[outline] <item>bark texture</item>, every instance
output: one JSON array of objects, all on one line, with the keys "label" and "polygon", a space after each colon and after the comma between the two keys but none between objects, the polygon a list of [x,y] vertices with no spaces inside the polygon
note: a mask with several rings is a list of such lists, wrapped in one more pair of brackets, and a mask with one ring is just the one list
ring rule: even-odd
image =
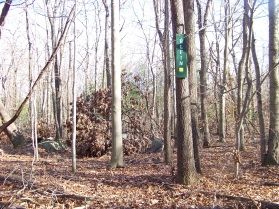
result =
[{"label": "bark texture", "polygon": [[119,21],[119,0],[112,0],[111,4],[112,10],[112,67],[112,87],[113,95],[112,100],[113,98],[112,111],[112,152],[110,168],[120,167],[123,166],[123,151],[122,132],[121,109],[121,73],[120,56]]},{"label": "bark texture", "polygon": [[189,75],[189,83],[191,111],[192,136],[193,140],[193,144],[195,164],[196,169],[198,173],[201,173],[201,169],[199,155],[199,147],[200,135],[198,125],[199,124],[198,117],[198,104],[197,87],[197,83],[196,60],[196,56],[195,33],[195,23],[194,4],[194,0],[183,0],[184,15],[185,29],[187,39],[186,44],[187,60],[187,64]]},{"label": "bark texture", "polygon": [[[195,166],[193,149],[192,130],[191,115],[190,102],[189,79],[187,78],[182,79],[178,78],[176,80],[176,91],[177,107],[176,105],[177,113],[177,172],[176,179],[178,183],[188,185],[197,183],[197,174]],[[183,34],[184,30],[183,5],[181,0],[171,0],[171,6],[173,26],[173,34]]]},{"label": "bark texture", "polygon": [[206,39],[206,35],[207,19],[210,6],[212,0],[207,0],[205,11],[203,18],[202,17],[202,9],[201,5],[200,0],[196,0],[197,3],[198,13],[199,37],[200,41],[200,57],[201,61],[200,78],[200,91],[201,111],[202,129],[203,143],[203,147],[209,147],[210,145],[210,136],[208,122],[207,98],[207,66],[206,47],[205,43]]},{"label": "bark texture", "polygon": [[279,164],[279,78],[278,69],[279,71],[278,63],[279,59],[278,46],[278,16],[279,11],[278,0],[268,0],[269,14],[269,60],[270,82],[270,119],[269,132],[268,151],[266,159],[264,164],[272,164],[274,165]]}]

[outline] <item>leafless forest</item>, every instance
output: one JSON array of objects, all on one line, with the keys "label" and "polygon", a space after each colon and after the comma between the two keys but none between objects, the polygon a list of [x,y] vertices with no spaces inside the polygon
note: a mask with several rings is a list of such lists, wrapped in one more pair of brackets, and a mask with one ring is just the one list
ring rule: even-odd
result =
[{"label": "leafless forest", "polygon": [[20,0],[2,0],[0,6],[0,112],[0,208],[279,208],[279,85],[279,0],[125,0],[121,1],[115,0],[46,0],[42,1]]}]

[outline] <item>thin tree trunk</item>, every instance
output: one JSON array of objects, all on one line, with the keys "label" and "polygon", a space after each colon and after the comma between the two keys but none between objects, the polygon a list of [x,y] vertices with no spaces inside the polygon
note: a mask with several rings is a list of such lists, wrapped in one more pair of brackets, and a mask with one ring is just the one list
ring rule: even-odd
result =
[{"label": "thin tree trunk", "polygon": [[[37,131],[37,114],[36,102],[36,98],[35,93],[36,95],[35,91],[33,96],[32,94],[30,101],[29,102],[29,114],[31,122],[31,137],[33,142],[34,154],[34,155],[37,161],[38,159],[38,150]],[[28,54],[29,60],[28,58],[29,77],[29,91],[31,90],[33,83],[33,77],[32,58],[32,45],[29,32],[29,23],[28,12],[28,8],[27,6],[25,10],[26,24],[26,32],[28,43]]]},{"label": "thin tree trunk", "polygon": [[[62,95],[61,88],[61,79],[57,53],[54,58],[54,85],[55,83],[54,92],[55,93],[53,102],[54,108],[54,113],[56,121],[56,140],[60,140],[62,137],[62,112],[61,108],[62,100],[61,93]],[[57,43],[55,31],[55,19],[57,8],[53,8],[53,12],[51,15],[50,10],[51,12],[52,8],[50,8],[50,4],[49,0],[46,0],[47,10],[49,22],[50,24],[51,32],[52,50],[54,50],[56,46]],[[54,7],[58,6],[54,5]]]},{"label": "thin tree trunk", "polygon": [[85,79],[84,83],[85,87],[83,88],[85,88],[84,93],[85,91],[85,96],[87,96],[89,92],[89,63],[90,59],[89,52],[89,41],[88,24],[88,18],[86,4],[84,0],[83,2],[83,6],[85,18],[84,25],[85,23],[85,28],[86,44],[86,49],[85,47],[86,52],[85,59]]},{"label": "thin tree trunk", "polygon": [[[249,15],[247,11],[246,16],[245,15],[243,20],[247,22],[243,24],[244,27],[248,27],[249,35],[247,36],[247,40],[246,45],[245,45],[243,50],[247,51],[242,53],[246,53],[245,58],[245,79],[247,83],[247,89],[245,97],[241,111],[239,117],[239,121],[235,124],[237,124],[236,133],[236,153],[237,159],[240,155],[241,145],[242,145],[241,140],[241,130],[243,130],[243,128],[242,127],[248,111],[249,106],[253,98],[251,95],[252,84],[252,80],[250,71],[249,62],[251,44],[252,36],[253,16],[253,13],[252,11],[250,16]],[[239,171],[239,166],[240,162],[238,158],[236,161],[235,159],[235,170],[234,177],[238,179]],[[248,5],[248,4],[247,0],[245,0],[244,3],[244,9],[246,9]],[[256,0],[255,0],[253,4],[253,6],[251,10],[253,11],[256,2]]]},{"label": "thin tree trunk", "polygon": [[105,22],[105,44],[104,57],[105,69],[106,77],[107,87],[110,87],[111,85],[111,77],[110,66],[109,61],[110,63],[109,52],[109,41],[108,37],[109,27],[109,8],[107,4],[107,0],[103,0],[103,2],[105,9],[106,13]]},{"label": "thin tree trunk", "polygon": [[[248,8],[247,1],[245,0],[244,2],[244,6],[243,25],[243,47],[241,59],[240,59],[238,68],[237,77],[237,83],[238,87],[237,94],[237,110],[236,121],[237,121],[236,125],[237,127],[240,122],[240,118],[241,112],[243,108],[243,81],[244,77],[243,76],[245,64],[246,59],[248,51],[248,36],[247,32],[248,20]],[[239,132],[238,134],[237,132],[237,142],[236,140],[237,145],[236,145],[240,150],[244,150],[245,148],[243,141],[243,136],[244,128],[245,127],[241,126]]]},{"label": "thin tree trunk", "polygon": [[111,159],[110,168],[121,167],[124,165],[123,159],[123,151],[122,132],[121,109],[121,76],[120,53],[120,47],[119,24],[119,0],[111,0],[112,18],[112,25],[111,29],[112,35],[112,89],[113,96],[112,94],[112,152]]},{"label": "thin tree trunk", "polygon": [[202,128],[203,142],[203,147],[209,147],[210,145],[210,136],[208,123],[207,96],[207,68],[206,51],[206,47],[205,43],[206,33],[207,21],[208,13],[212,0],[207,0],[205,11],[203,18],[202,17],[202,10],[200,2],[200,0],[196,0],[198,9],[198,20],[199,28],[200,50],[201,63],[200,78],[200,89],[201,111]]},{"label": "thin tree trunk", "polygon": [[164,49],[164,84],[165,82],[164,91],[164,139],[165,159],[165,163],[170,164],[172,168],[172,157],[171,136],[171,111],[170,113],[171,105],[171,97],[170,99],[171,91],[171,76],[170,74],[171,70],[170,63],[170,54],[169,43],[170,45],[169,38],[169,20],[170,22],[169,15],[169,0],[165,0],[165,28]]},{"label": "thin tree trunk", "polygon": [[72,96],[72,117],[73,115],[72,124],[72,172],[76,172],[76,123],[77,125],[76,116],[76,57],[77,53],[76,48],[77,47],[76,42],[76,25],[77,17],[76,19],[77,4],[77,0],[75,0],[75,5],[74,18],[75,16],[74,23],[74,41],[73,39],[74,44],[74,48],[73,65],[73,71]]},{"label": "thin tree trunk", "polygon": [[256,74],[256,85],[257,99],[258,117],[260,130],[261,144],[261,163],[264,164],[264,162],[266,151],[266,144],[265,129],[263,113],[262,95],[261,80],[260,68],[256,52],[255,43],[256,39],[255,41],[254,33],[252,31],[252,47],[251,51],[254,64],[254,66]]},{"label": "thin tree trunk", "polygon": [[163,54],[164,72],[164,151],[165,163],[167,164],[171,164],[172,167],[172,159],[171,140],[171,136],[170,115],[170,66],[169,45],[169,0],[165,0],[165,28],[164,36],[159,27],[158,0],[153,0],[154,10],[156,23],[156,27],[157,33],[159,37],[160,42],[160,46],[162,50]]},{"label": "thin tree trunk", "polygon": [[222,79],[220,87],[220,103],[219,112],[220,110],[219,117],[220,117],[219,122],[219,140],[222,142],[224,142],[226,137],[226,95],[225,90],[227,83],[227,79],[229,63],[228,54],[229,56],[229,50],[228,48],[229,44],[229,40],[230,34],[229,36],[230,30],[229,22],[230,10],[230,0],[226,0],[225,3],[225,40],[224,59],[224,66]]},{"label": "thin tree trunk", "polygon": [[1,28],[4,26],[6,17],[8,14],[10,7],[12,3],[12,0],[6,0],[4,5],[2,9],[2,11],[0,17],[0,39],[1,37],[1,32],[2,34]]}]

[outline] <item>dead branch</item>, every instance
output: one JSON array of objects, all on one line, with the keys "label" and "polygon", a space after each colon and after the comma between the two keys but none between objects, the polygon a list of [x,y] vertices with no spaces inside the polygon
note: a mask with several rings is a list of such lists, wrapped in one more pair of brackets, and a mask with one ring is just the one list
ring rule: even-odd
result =
[{"label": "dead branch", "polygon": [[[261,207],[262,208],[277,209],[279,208],[279,204],[277,203],[270,202],[259,200],[256,201],[252,199],[244,197],[228,195],[215,193],[211,192],[199,191],[192,191],[191,194],[194,192],[209,196],[211,196],[220,199],[224,199],[233,200],[241,202],[246,202],[254,204],[257,202],[260,203]],[[189,194],[189,192],[185,192],[187,193],[183,193],[176,195],[174,196],[177,197],[183,196]]]},{"label": "dead branch", "polygon": [[[57,197],[58,198],[64,198],[77,200],[84,201],[93,201],[93,199],[89,197],[85,196],[82,196],[74,194],[68,194],[56,191],[53,191],[49,189],[46,192],[38,189],[38,187],[33,185],[33,184],[25,180],[24,181],[24,185],[25,183],[26,187],[31,187],[36,189],[35,192],[41,194],[45,195],[50,194]],[[17,176],[12,176],[6,177],[0,176],[0,181],[10,181],[18,183],[22,183],[23,179]],[[31,202],[31,200],[30,198],[21,198],[22,200]],[[39,203],[34,203],[32,202],[33,204],[37,204]]]},{"label": "dead branch", "polygon": [[279,186],[279,183],[273,182],[265,182],[262,184],[260,185],[267,186]]}]

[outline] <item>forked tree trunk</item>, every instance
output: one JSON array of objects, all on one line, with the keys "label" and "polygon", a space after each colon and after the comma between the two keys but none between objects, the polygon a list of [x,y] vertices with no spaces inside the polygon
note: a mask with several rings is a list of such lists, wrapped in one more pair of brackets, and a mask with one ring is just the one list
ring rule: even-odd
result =
[{"label": "forked tree trunk", "polygon": [[[241,112],[243,108],[243,87],[244,71],[245,63],[248,51],[248,34],[247,30],[248,24],[248,8],[247,1],[245,0],[244,3],[244,11],[242,23],[243,23],[243,41],[242,39],[243,45],[242,55],[239,62],[237,76],[237,83],[238,87],[237,92],[237,106],[236,123],[237,127],[240,122],[240,118]],[[237,146],[240,150],[244,150],[245,148],[243,136],[244,129],[243,124],[240,128],[239,133],[237,133],[238,138],[237,142]]]}]

